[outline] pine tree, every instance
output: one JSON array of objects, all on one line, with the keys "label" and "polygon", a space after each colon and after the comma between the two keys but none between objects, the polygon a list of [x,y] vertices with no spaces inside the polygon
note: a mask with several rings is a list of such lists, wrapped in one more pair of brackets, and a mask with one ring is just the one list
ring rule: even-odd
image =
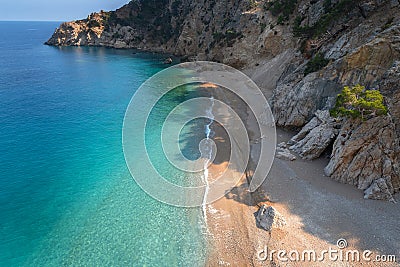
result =
[{"label": "pine tree", "polygon": [[360,118],[364,120],[374,116],[387,115],[387,109],[383,102],[383,97],[379,91],[375,90],[366,90],[364,86],[357,85],[352,87],[345,86],[342,91],[337,97],[335,106],[330,112],[333,117],[341,117],[356,118]]}]

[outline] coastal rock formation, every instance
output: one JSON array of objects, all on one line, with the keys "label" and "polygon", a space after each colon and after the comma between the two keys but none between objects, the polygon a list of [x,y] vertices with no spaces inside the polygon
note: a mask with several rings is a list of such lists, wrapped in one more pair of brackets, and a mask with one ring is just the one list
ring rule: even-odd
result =
[{"label": "coastal rock formation", "polygon": [[209,60],[225,63],[237,67],[241,67],[253,61],[256,54],[271,58],[283,52],[289,47],[295,47],[295,43],[288,29],[272,29],[268,27],[275,18],[268,15],[263,9],[257,8],[252,1],[244,0],[199,1],[179,0],[172,0],[150,1],[136,0],[130,2],[116,11],[93,13],[85,19],[76,21],[63,23],[45,44],[59,46],[103,46],[117,48],[134,48],[149,51],[168,53],[184,57],[188,59]]},{"label": "coastal rock formation", "polygon": [[289,66],[278,82],[272,97],[272,109],[278,126],[291,127],[299,127],[304,126],[318,109],[325,110],[332,108],[337,95],[345,85],[352,85],[361,84],[368,87],[376,86],[382,79],[395,60],[400,60],[400,11],[395,9],[396,13],[383,20],[381,11],[374,14],[368,21],[364,21],[359,26],[345,30],[336,36],[332,34],[315,41],[315,45],[329,62],[319,70],[305,76],[303,74],[307,66],[311,61],[300,61]]},{"label": "coastal rock formation", "polygon": [[309,123],[304,126],[302,130],[289,141],[290,144],[294,144],[289,148],[299,154],[303,159],[310,160],[318,158],[332,142],[337,135],[339,131],[340,126],[338,122],[334,119],[330,117],[329,111],[326,110],[322,111],[318,110],[315,114],[315,116]]},{"label": "coastal rock formation", "polygon": [[[336,180],[354,185],[363,190],[370,189],[365,192],[367,198],[390,200],[393,193],[398,192],[398,167],[392,167],[390,176],[379,171],[385,166],[397,166],[399,161],[399,150],[395,140],[399,138],[400,120],[400,87],[399,63],[400,55],[400,22],[399,10],[390,8],[390,3],[370,1],[370,5],[365,12],[369,14],[369,18],[357,26],[352,25],[351,19],[344,23],[345,29],[339,29],[332,28],[333,32],[316,40],[312,40],[312,44],[329,61],[317,71],[307,75],[302,76],[312,59],[307,62],[300,61],[288,67],[278,82],[272,96],[272,109],[276,119],[277,125],[287,127],[305,127],[289,143],[291,149],[300,154],[302,158],[313,159],[319,156],[332,142],[337,134],[339,126],[321,122],[317,117],[312,117],[315,111],[319,109],[327,111],[332,107],[337,95],[345,85],[351,85],[360,84],[380,90],[385,97],[385,102],[388,107],[391,122],[390,126],[381,124],[373,125],[375,133],[379,134],[379,129],[386,133],[382,128],[388,128],[393,137],[388,147],[379,147],[384,137],[377,136],[366,142],[375,145],[375,153],[388,155],[385,159],[385,163],[367,159],[360,163],[361,158],[365,159],[367,151],[363,151],[366,144],[357,136],[352,137],[358,143],[352,147],[352,142],[346,142],[338,148],[342,141],[341,133],[335,143],[332,159],[326,169],[326,174],[330,175]],[[348,150],[356,149],[358,144],[360,155],[356,157],[346,155],[343,159],[339,153]],[[347,125],[346,130],[357,132],[359,125]],[[392,9],[394,13],[383,13]],[[379,123],[387,122],[386,118]],[[386,181],[384,186],[381,179]],[[373,124],[365,123],[371,127]],[[343,164],[342,160],[349,162]],[[342,166],[334,171],[337,166]],[[373,170],[367,175],[368,170]],[[338,170],[343,168],[343,172]]]},{"label": "coastal rock formation", "polygon": [[324,78],[319,78],[317,73],[310,74],[303,78],[301,78],[305,66],[301,66],[282,81],[279,82],[274,92],[272,100],[272,110],[278,126],[291,126],[300,127],[306,124],[313,116],[317,110],[329,109],[333,107],[334,103],[335,97],[341,90],[341,86],[337,83]]},{"label": "coastal rock formation", "polygon": [[[192,1],[186,0],[164,0],[156,1],[134,0],[115,11],[94,13],[82,20],[63,23],[46,43],[57,46],[81,45],[136,49],[173,54],[181,57],[185,60],[207,60],[225,63],[244,70],[258,84],[270,101],[272,111],[277,125],[298,130],[304,128],[290,141],[291,148],[306,159],[315,159],[334,142],[332,158],[325,172],[340,182],[352,184],[365,191],[368,198],[389,199],[388,195],[398,191],[398,172],[399,151],[396,141],[400,136],[400,5],[398,0],[383,1],[379,0],[333,1],[317,0],[313,1],[301,0],[290,1],[280,0],[263,1],[241,0]],[[327,116],[343,86],[353,86],[357,84],[380,90],[384,97],[389,113],[389,117],[372,119],[358,124],[352,121],[344,122],[339,134],[339,124]],[[290,160],[294,157],[286,147],[279,147],[277,156]]]},{"label": "coastal rock formation", "polygon": [[325,169],[325,174],[340,182],[351,184],[362,190],[365,190],[366,198],[387,199],[391,199],[393,193],[400,191],[399,141],[397,137],[394,123],[389,115],[384,117],[376,117],[366,121],[359,121],[349,120],[344,123],[334,144],[330,162]]},{"label": "coastal rock formation", "polygon": [[287,224],[286,223],[286,222],[282,215],[274,208],[272,206],[268,206],[264,204],[260,208],[257,213],[256,218],[257,224],[262,228],[268,231],[271,231],[273,227],[274,228],[280,228]]},{"label": "coastal rock formation", "polygon": [[400,78],[400,61],[396,61],[390,69],[386,72],[381,80],[377,86],[382,93],[385,97],[389,112],[391,115],[396,128],[396,133],[399,138],[400,136]]}]

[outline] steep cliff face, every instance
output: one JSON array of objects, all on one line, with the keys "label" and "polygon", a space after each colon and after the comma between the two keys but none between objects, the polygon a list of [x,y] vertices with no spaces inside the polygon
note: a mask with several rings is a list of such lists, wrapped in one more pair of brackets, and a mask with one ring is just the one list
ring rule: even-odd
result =
[{"label": "steep cliff face", "polygon": [[[331,160],[325,170],[326,174],[339,182],[351,184],[356,186],[360,189],[365,191],[365,197],[378,199],[393,200],[392,194],[399,191],[400,186],[399,145],[395,130],[395,126],[390,116],[376,117],[366,121],[357,121],[349,120],[343,126],[335,142]],[[380,190],[369,188],[374,186],[378,182],[384,186]]]},{"label": "steep cliff face", "polygon": [[292,70],[287,75],[283,75],[279,80],[272,99],[274,113],[278,126],[301,127],[312,118],[316,110],[331,108],[337,95],[344,85],[350,85],[361,84],[371,88],[380,81],[385,73],[392,65],[394,61],[399,59],[400,10],[398,6],[393,7],[390,3],[382,1],[380,5],[372,5],[370,1],[368,18],[363,18],[361,10],[362,2],[355,5],[353,10],[343,18],[339,18],[335,24],[344,25],[345,29],[336,29],[332,25],[332,31],[327,30],[325,36],[306,38],[308,50],[316,50],[324,59],[329,60],[328,65],[315,72],[304,76],[305,70],[316,60],[312,59],[308,62],[298,61],[296,65],[291,66]]},{"label": "steep cliff face", "polygon": [[[62,24],[46,44],[59,46],[72,45],[104,46],[118,48],[132,48],[169,53],[195,60],[209,60],[225,63],[235,67],[245,69],[270,99],[277,125],[299,129],[305,125],[300,137],[293,138],[292,148],[308,159],[316,158],[333,142],[333,152],[326,172],[338,181],[355,185],[366,192],[368,198],[390,199],[392,194],[399,191],[399,177],[398,173],[400,125],[400,4],[398,0],[269,0],[201,0],[197,1],[181,0],[135,0],[113,12],[92,13],[87,19]],[[387,117],[365,122],[360,125],[353,122],[337,122],[328,117],[327,112],[334,104],[337,95],[345,85],[352,86],[358,84],[381,90],[390,113]]]},{"label": "steep cliff face", "polygon": [[168,8],[168,1],[161,0],[159,1],[132,1],[127,4],[116,11],[93,13],[85,19],[61,24],[50,39],[46,43],[50,45],[63,46],[105,46],[118,48],[141,47],[146,48],[147,41],[153,50],[162,50],[160,44],[166,43],[171,39],[176,39],[176,34],[181,31],[181,26],[176,24],[171,24],[171,15]]},{"label": "steep cliff face", "polygon": [[[197,1],[181,0],[143,1],[133,1],[114,12],[107,12],[93,13],[86,19],[62,24],[46,43],[50,45],[63,46],[67,45],[104,46],[118,48],[136,48],[151,51],[170,53],[200,60],[211,60],[227,63],[234,66],[241,67],[252,61],[255,55],[260,54],[264,55],[269,53],[275,55],[286,48],[282,44],[292,45],[289,36],[285,39],[285,34],[265,29],[270,23],[271,18],[251,0],[218,0],[211,1],[203,0]],[[272,43],[264,44],[267,35]]]}]

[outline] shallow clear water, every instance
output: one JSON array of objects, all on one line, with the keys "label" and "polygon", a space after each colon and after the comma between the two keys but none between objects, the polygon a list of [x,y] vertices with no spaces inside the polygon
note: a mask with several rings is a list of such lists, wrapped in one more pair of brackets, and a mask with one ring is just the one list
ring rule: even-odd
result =
[{"label": "shallow clear water", "polygon": [[[145,194],[133,181],[125,164],[121,143],[121,135],[124,113],[131,97],[143,81],[163,68],[160,56],[129,51],[98,48],[57,48],[44,46],[43,42],[50,36],[59,23],[47,22],[0,22],[0,261],[2,266],[57,266],[61,265],[118,266],[201,266],[207,253],[203,234],[201,209],[185,209],[173,207],[157,202]],[[185,145],[187,155],[196,155],[197,146]],[[157,131],[147,131],[155,135],[146,136],[148,140],[158,139]],[[200,127],[195,123],[186,129],[188,136],[192,132],[191,127]],[[154,149],[153,157],[158,160],[157,148]],[[174,100],[163,105],[175,105]],[[178,92],[178,98],[187,96]],[[183,177],[171,177],[179,180]]]}]

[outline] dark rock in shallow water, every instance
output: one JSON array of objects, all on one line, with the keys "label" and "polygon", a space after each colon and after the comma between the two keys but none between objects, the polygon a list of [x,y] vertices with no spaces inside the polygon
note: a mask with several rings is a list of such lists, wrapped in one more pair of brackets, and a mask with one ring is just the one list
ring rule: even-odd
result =
[{"label": "dark rock in shallow water", "polygon": [[163,63],[166,64],[172,64],[173,61],[172,58],[168,58],[164,60]]}]

